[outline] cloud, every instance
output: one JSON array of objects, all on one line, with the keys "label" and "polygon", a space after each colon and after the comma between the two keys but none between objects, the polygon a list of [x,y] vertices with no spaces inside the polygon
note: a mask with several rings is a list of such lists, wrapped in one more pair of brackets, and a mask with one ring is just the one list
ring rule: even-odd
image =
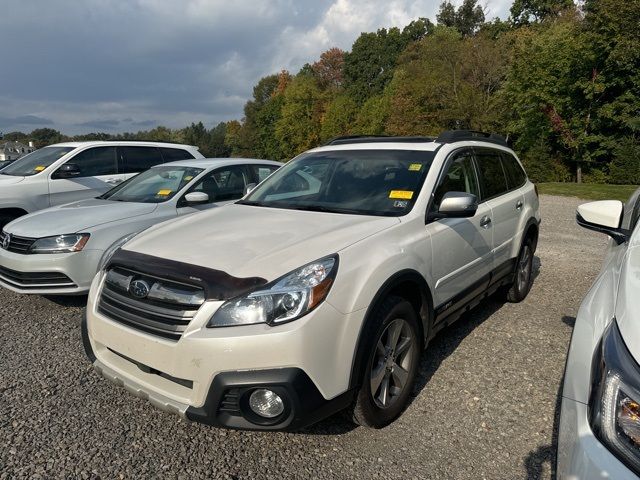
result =
[{"label": "cloud", "polygon": [[[333,46],[348,49],[360,33],[384,27],[403,26],[418,17],[434,17],[440,1],[426,0],[236,0],[86,0],[31,1],[5,0],[0,18],[0,44],[12,46],[3,50],[3,65],[14,65],[0,76],[0,124],[5,128],[26,129],[26,125],[51,125],[67,133],[81,133],[101,128],[120,131],[151,127],[158,123],[176,128],[201,120],[210,127],[221,121],[242,117],[243,105],[251,95],[253,86],[262,77],[285,68],[295,72],[305,63],[315,61],[321,52]],[[491,0],[487,7],[492,12],[506,11],[507,0]],[[38,117],[47,123],[16,122],[28,116]]]},{"label": "cloud", "polygon": [[52,119],[40,117],[35,115],[20,115],[22,116],[10,117],[4,117],[0,116],[0,127],[15,126],[40,126],[51,125],[55,124]]}]

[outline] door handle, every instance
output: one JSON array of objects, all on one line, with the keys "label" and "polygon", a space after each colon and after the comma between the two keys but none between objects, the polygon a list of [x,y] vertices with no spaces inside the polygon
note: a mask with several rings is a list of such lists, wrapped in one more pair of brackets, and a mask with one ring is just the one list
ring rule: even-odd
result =
[{"label": "door handle", "polygon": [[523,206],[523,202],[522,201],[518,201],[516,204],[516,210],[518,210],[518,211],[522,210]]},{"label": "door handle", "polygon": [[490,217],[486,216],[485,216],[481,218],[480,222],[480,226],[485,229],[488,229],[491,225],[492,221]]},{"label": "door handle", "polygon": [[121,181],[123,180],[115,178],[111,178],[109,179],[105,179],[106,183],[108,183],[112,185],[117,185],[123,182]]}]

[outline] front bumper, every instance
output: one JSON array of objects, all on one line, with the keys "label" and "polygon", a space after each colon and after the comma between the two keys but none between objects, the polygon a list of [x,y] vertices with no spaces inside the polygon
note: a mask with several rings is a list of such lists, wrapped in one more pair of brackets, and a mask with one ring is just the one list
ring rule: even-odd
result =
[{"label": "front bumper", "polygon": [[56,295],[76,295],[88,292],[103,251],[99,250],[84,250],[80,252],[60,254],[31,254],[27,255],[10,252],[0,249],[0,286],[21,294]]},{"label": "front bumper", "polygon": [[562,398],[558,443],[557,479],[562,480],[601,480],[607,478],[624,480],[625,479],[638,479],[635,475],[595,437],[588,423],[587,405],[567,398]]},{"label": "front bumper", "polygon": [[[342,314],[326,302],[308,315],[296,321],[276,327],[261,325],[208,329],[205,324],[222,302],[206,302],[178,341],[167,340],[119,323],[98,312],[96,300],[104,276],[100,275],[94,281],[88,301],[83,337],[86,352],[97,370],[105,377],[158,407],[191,420],[212,425],[239,429],[296,430],[328,416],[348,406],[354,398],[349,384],[353,354],[364,312],[347,315]],[[285,413],[274,422],[266,422],[252,415],[247,408],[247,397],[257,387],[265,387],[278,393],[286,402]]]}]

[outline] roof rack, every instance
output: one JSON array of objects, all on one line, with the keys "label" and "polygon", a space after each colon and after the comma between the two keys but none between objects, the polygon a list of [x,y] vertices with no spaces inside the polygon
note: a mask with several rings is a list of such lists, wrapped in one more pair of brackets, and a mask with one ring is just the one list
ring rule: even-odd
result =
[{"label": "roof rack", "polygon": [[350,136],[342,136],[334,138],[328,141],[324,146],[360,143],[374,143],[397,142],[422,143],[427,142],[433,142],[436,137],[418,136],[397,136],[375,135],[352,135]]},{"label": "roof rack", "polygon": [[497,134],[471,130],[449,130],[442,133],[434,140],[439,143],[449,143],[461,141],[477,140],[496,144],[508,147],[509,146],[506,138]]}]

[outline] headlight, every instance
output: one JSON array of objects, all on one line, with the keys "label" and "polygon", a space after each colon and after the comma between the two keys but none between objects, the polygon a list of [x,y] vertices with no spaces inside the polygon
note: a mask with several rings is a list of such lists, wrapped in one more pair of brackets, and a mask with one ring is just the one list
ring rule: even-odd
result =
[{"label": "headlight", "polygon": [[640,474],[640,368],[629,352],[620,334],[615,319],[605,332],[594,358],[592,370],[592,388],[589,404],[589,418],[592,429],[601,442],[634,471]]},{"label": "headlight", "polygon": [[139,234],[141,232],[136,232],[121,238],[115,242],[106,250],[102,256],[98,265],[98,272],[104,269],[107,264],[116,251],[129,241]]},{"label": "headlight", "polygon": [[270,325],[282,324],[299,318],[316,308],[327,296],[336,274],[339,258],[335,255],[321,259],[306,265],[263,287],[259,290],[231,300],[222,305],[216,312],[208,323],[208,327],[220,327],[266,323]]},{"label": "headlight", "polygon": [[36,240],[30,248],[30,253],[43,254],[80,252],[85,246],[90,238],[90,234],[86,233],[82,234],[69,234],[43,238]]}]

